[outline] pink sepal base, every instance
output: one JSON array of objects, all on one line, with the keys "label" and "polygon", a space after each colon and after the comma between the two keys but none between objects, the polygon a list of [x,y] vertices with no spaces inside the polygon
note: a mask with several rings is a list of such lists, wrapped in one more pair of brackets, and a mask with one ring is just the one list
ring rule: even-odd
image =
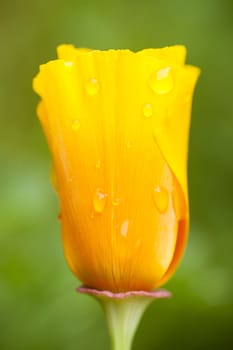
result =
[{"label": "pink sepal base", "polygon": [[103,291],[90,288],[89,288],[85,286],[81,286],[76,289],[78,293],[87,294],[97,297],[105,297],[113,299],[121,299],[126,298],[132,296],[141,296],[151,298],[170,298],[172,295],[169,291],[161,289],[158,289],[150,292],[148,291],[130,291],[117,293],[113,293],[109,291]]}]

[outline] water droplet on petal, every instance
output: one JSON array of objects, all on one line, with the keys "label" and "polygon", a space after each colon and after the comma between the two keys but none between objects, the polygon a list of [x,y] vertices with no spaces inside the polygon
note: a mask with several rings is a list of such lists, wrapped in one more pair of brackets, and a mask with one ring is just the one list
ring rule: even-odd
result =
[{"label": "water droplet on petal", "polygon": [[72,121],[72,130],[76,131],[79,130],[80,126],[80,121],[77,119],[76,119]]},{"label": "water droplet on petal", "polygon": [[127,236],[128,230],[129,222],[130,221],[126,220],[121,224],[120,231],[122,236],[125,237]]},{"label": "water droplet on petal", "polygon": [[173,79],[171,75],[171,67],[167,67],[165,68],[159,69],[156,73],[152,74],[149,80],[149,84],[153,91],[158,94],[165,94],[169,93],[172,89],[174,84]]},{"label": "water droplet on petal", "polygon": [[107,195],[102,191],[99,189],[97,189],[95,193],[93,198],[93,202],[94,210],[98,213],[102,213],[104,210],[106,203],[106,199]]},{"label": "water droplet on petal", "polygon": [[69,176],[67,179],[67,181],[71,183],[72,181],[73,183],[74,177],[73,176]]},{"label": "water droplet on petal", "polygon": [[155,188],[153,192],[153,200],[156,207],[160,213],[164,213],[167,209],[168,208],[169,196],[167,191],[163,186],[159,186]]},{"label": "water droplet on petal", "polygon": [[128,149],[132,148],[133,144],[134,143],[130,140],[128,140],[126,145]]},{"label": "water droplet on petal", "polygon": [[97,94],[99,90],[100,87],[99,84],[98,80],[95,78],[91,78],[88,80],[87,81],[85,85],[85,88],[88,95],[93,96]]},{"label": "water droplet on petal", "polygon": [[72,67],[73,66],[73,62],[71,61],[65,61],[64,64],[66,67]]},{"label": "water droplet on petal", "polygon": [[95,216],[94,213],[93,209],[90,214],[90,219],[92,219],[93,220]]},{"label": "water droplet on petal", "polygon": [[143,116],[146,118],[148,118],[152,116],[153,112],[152,107],[150,103],[146,103],[143,107]]},{"label": "water droplet on petal", "polygon": [[112,205],[114,206],[118,206],[120,203],[120,198],[113,198],[112,201]]},{"label": "water droplet on petal", "polygon": [[99,160],[95,162],[97,163],[95,165],[96,169],[100,169],[101,165],[101,161]]}]

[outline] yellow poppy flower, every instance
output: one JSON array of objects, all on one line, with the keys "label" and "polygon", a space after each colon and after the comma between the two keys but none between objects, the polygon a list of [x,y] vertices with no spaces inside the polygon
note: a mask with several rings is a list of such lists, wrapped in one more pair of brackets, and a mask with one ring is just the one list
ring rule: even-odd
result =
[{"label": "yellow poppy flower", "polygon": [[186,243],[189,219],[187,185],[187,153],[192,95],[200,69],[184,64],[186,49],[180,46],[144,50],[134,53],[128,50],[111,50],[105,51],[82,49],[77,49],[70,45],[58,46],[58,58],[41,66],[33,84],[35,91],[42,97],[38,107],[38,113],[52,154],[56,186],[60,202],[62,234],[65,256],[72,271],[85,285],[92,288],[114,292],[139,291],[150,291],[164,283],[171,276],[180,260]]}]

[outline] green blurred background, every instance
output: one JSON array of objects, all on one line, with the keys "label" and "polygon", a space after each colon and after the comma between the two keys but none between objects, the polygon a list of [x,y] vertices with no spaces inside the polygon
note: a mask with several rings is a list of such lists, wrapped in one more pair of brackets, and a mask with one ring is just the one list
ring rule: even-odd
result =
[{"label": "green blurred background", "polygon": [[190,143],[189,178],[191,213],[191,228],[189,244],[182,265],[167,286],[174,294],[173,299],[156,301],[146,312],[135,339],[134,348],[147,350],[160,349],[233,349],[233,252],[233,90],[233,0],[126,1],[70,0],[0,1],[0,151],[1,167],[0,178],[0,350],[44,350],[109,349],[109,340],[102,312],[98,304],[90,298],[74,293],[78,283],[69,271],[64,260],[56,217],[58,210],[57,200],[49,184],[50,159],[45,140],[35,114],[35,109],[38,99],[31,90],[31,80],[38,70],[39,64],[55,57],[55,47],[61,43],[72,43],[76,46],[98,48],[129,48],[135,50],[148,47],[159,47],[174,44],[185,44],[188,49],[188,62],[202,67],[202,74],[197,87],[194,100]]}]

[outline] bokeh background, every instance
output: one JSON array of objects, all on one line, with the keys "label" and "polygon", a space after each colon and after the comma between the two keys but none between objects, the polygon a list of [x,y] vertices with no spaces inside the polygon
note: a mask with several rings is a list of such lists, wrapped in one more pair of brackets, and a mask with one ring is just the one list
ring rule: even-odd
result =
[{"label": "bokeh background", "polygon": [[129,48],[135,50],[148,47],[159,47],[174,44],[185,44],[188,49],[188,62],[201,67],[202,73],[195,93],[190,141],[189,180],[191,211],[191,232],[186,254],[178,271],[166,287],[173,291],[174,297],[170,300],[155,301],[146,312],[137,334],[134,345],[134,350],[175,349],[233,349],[233,132],[233,0],[146,0],[142,1],[78,0],[0,0],[0,217],[0,350],[47,350],[108,349],[110,344],[102,311],[97,303],[90,298],[74,293],[78,283],[69,271],[64,260],[60,239],[59,226],[56,219],[58,210],[57,200],[49,184],[50,159],[46,143],[34,111],[38,100],[31,88],[31,80],[38,70],[38,65],[55,57],[56,46],[61,43],[72,43],[76,46],[98,48]]}]

